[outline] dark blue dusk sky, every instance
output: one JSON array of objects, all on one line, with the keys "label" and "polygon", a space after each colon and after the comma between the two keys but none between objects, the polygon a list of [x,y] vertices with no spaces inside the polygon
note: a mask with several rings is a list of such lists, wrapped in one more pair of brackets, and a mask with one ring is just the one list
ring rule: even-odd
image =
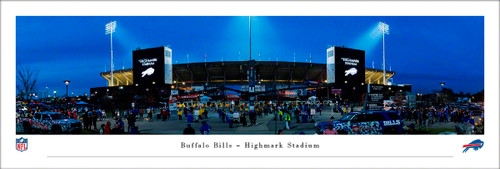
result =
[{"label": "dark blue dusk sky", "polygon": [[[460,16],[420,17],[410,16],[392,17],[358,16],[354,17],[340,16],[301,17],[291,16],[252,16],[252,58],[259,60],[258,53],[262,52],[260,60],[292,61],[295,52],[297,62],[306,62],[311,54],[313,63],[326,63],[326,49],[330,45],[366,50],[366,67],[371,68],[373,61],[376,69],[382,69],[382,36],[376,27],[380,20],[390,25],[390,34],[386,36],[386,69],[397,72],[392,81],[398,84],[413,84],[413,92],[429,93],[434,90],[440,89],[439,82],[445,82],[447,86],[457,92],[474,93],[484,89],[484,18],[480,16]],[[173,63],[186,63],[188,53],[190,62],[203,62],[205,53],[208,61],[239,60],[239,52],[242,60],[247,60],[249,56],[248,16],[237,16],[185,17],[180,16],[158,17],[93,17],[70,16],[60,17],[18,16],[16,30],[17,65],[27,65],[40,69],[39,76],[38,89],[43,90],[48,87],[51,92],[55,90],[62,95],[66,91],[62,80],[72,80],[69,91],[79,95],[89,92],[89,88],[106,86],[106,80],[98,74],[110,68],[110,36],[105,34],[105,24],[111,21],[117,20],[117,30],[113,35],[114,61],[115,69],[132,68],[132,51],[139,47],[146,48],[170,45],[173,52]]]}]

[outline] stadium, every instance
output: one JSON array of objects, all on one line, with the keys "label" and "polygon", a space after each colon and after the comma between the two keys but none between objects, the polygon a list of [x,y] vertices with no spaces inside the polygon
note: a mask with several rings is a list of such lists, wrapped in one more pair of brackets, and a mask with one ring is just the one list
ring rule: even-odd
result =
[{"label": "stadium", "polygon": [[[91,88],[91,101],[98,103],[108,99],[118,99],[124,102],[148,105],[157,102],[168,102],[170,95],[174,95],[181,99],[198,99],[202,96],[208,96],[215,100],[229,100],[233,99],[248,100],[248,96],[256,96],[257,101],[278,100],[302,100],[312,96],[325,100],[343,101],[361,104],[367,92],[367,85],[381,85],[395,92],[411,92],[411,85],[384,85],[383,70],[364,67],[364,51],[340,47],[332,47],[327,50],[328,63],[285,62],[281,61],[237,61],[203,62],[172,64],[171,59],[171,50],[167,47],[133,50],[133,68],[113,71],[113,81],[111,81],[111,71],[99,73],[109,84],[104,87]],[[255,91],[249,91],[249,75],[250,71],[255,71]],[[386,83],[395,75],[395,71],[386,71]],[[357,72],[353,72],[347,73],[353,69]]]}]

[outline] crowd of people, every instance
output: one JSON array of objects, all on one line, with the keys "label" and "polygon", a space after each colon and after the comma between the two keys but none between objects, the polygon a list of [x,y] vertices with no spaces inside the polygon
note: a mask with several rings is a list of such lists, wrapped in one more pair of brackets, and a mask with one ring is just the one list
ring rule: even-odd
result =
[{"label": "crowd of people", "polygon": [[[140,133],[136,122],[140,120],[152,122],[159,118],[161,121],[174,120],[186,120],[187,123],[202,122],[204,127],[202,134],[209,134],[211,129],[207,123],[209,113],[215,113],[219,123],[227,123],[227,128],[232,128],[236,125],[246,127],[259,125],[258,121],[261,117],[272,115],[272,119],[276,121],[284,121],[284,126],[278,128],[285,130],[291,130],[291,123],[316,123],[315,117],[322,114],[325,110],[332,113],[331,119],[335,120],[333,113],[340,113],[341,116],[355,111],[353,106],[346,104],[329,103],[325,104],[321,101],[311,102],[290,101],[286,102],[279,102],[275,101],[265,101],[256,102],[251,111],[247,103],[230,101],[206,102],[178,102],[176,108],[171,109],[167,106],[129,109],[124,111],[116,110],[111,113],[106,113],[105,110],[89,107],[74,107],[62,109],[50,109],[34,106],[27,109],[17,109],[18,118],[31,118],[34,113],[41,111],[52,111],[61,113],[66,115],[70,118],[82,121],[83,129],[98,131],[102,134],[123,134],[125,133],[136,134]],[[456,107],[449,105],[443,106],[433,106],[411,109],[404,107],[394,109],[401,117],[409,127],[415,127],[419,129],[427,128],[436,123],[445,122],[466,123],[474,126],[483,125],[483,120],[474,119],[471,110]],[[196,133],[189,124],[186,128],[183,133],[188,134]],[[100,126],[97,125],[98,121],[106,122]],[[336,133],[333,130],[326,133]],[[485,119],[482,113],[480,118]]]},{"label": "crowd of people", "polygon": [[457,123],[462,122],[466,122],[470,123],[474,125],[475,123],[473,119],[472,120],[472,115],[473,111],[449,106],[442,107],[438,107],[430,106],[431,107],[416,108],[410,109],[406,108],[402,108],[396,109],[400,115],[404,120],[411,121],[416,121],[419,127],[428,127],[433,124],[437,122],[453,122]]},{"label": "crowd of people", "polygon": [[248,103],[240,103],[232,101],[232,102],[185,103],[178,103],[176,111],[177,112],[178,120],[182,120],[186,117],[188,122],[196,121],[206,119],[209,111],[217,112],[218,116],[218,123],[227,123],[229,128],[233,128],[236,123],[244,127],[260,125],[257,121],[258,118],[262,118],[263,116],[274,115],[274,120],[285,121],[285,126],[283,126],[283,130],[289,130],[291,127],[291,122],[296,120],[296,123],[315,123],[315,115],[322,115],[323,109],[334,107],[344,113],[352,112],[352,108],[344,105],[330,105],[332,104],[324,105],[321,101],[313,102],[283,102],[279,103],[275,101],[260,102],[256,102],[251,111],[249,107]]}]

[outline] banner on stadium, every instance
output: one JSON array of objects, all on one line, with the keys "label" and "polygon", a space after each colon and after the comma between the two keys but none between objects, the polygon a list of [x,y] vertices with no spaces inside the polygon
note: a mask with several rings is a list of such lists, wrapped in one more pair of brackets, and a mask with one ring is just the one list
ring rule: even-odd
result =
[{"label": "banner on stadium", "polygon": [[237,100],[241,98],[240,96],[236,95],[229,94],[225,97],[229,100]]},{"label": "banner on stadium", "polygon": [[[255,92],[264,92],[266,91],[265,86],[266,85],[255,85]],[[241,91],[245,92],[249,91],[248,85],[242,85],[241,87]]]},{"label": "banner on stadium", "polygon": [[199,94],[195,93],[197,94],[192,94],[181,96],[176,97],[179,99],[195,99],[199,97]]}]

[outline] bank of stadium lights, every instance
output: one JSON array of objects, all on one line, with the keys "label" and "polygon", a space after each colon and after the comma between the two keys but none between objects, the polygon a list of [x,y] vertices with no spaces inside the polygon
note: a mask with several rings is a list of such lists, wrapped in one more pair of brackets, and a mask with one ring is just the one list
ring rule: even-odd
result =
[{"label": "bank of stadium lights", "polygon": [[384,85],[387,85],[386,78],[385,61],[385,34],[389,34],[389,25],[385,24],[387,23],[379,22],[378,27],[382,32],[383,36],[383,77]]},{"label": "bank of stadium lights", "polygon": [[110,34],[111,51],[111,81],[111,86],[114,86],[113,79],[113,49],[112,36],[113,32],[115,32],[116,25],[116,21],[113,21],[105,25],[106,29],[106,33],[104,34]]}]

